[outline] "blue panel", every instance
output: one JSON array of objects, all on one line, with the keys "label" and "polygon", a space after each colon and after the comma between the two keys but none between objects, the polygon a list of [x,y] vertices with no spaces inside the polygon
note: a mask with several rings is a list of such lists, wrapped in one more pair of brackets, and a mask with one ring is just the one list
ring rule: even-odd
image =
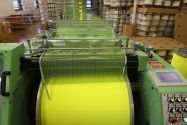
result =
[{"label": "blue panel", "polygon": [[178,74],[175,72],[156,72],[156,74],[160,81],[164,83],[179,83],[183,82],[183,81],[179,75],[180,74]]}]

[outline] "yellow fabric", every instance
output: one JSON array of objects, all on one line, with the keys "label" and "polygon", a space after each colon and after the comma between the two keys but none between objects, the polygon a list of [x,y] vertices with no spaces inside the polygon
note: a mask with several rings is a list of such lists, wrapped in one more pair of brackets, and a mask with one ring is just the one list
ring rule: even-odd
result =
[{"label": "yellow fabric", "polygon": [[131,110],[129,98],[128,88],[123,76],[99,76],[95,77],[91,76],[84,77],[83,75],[79,77],[69,77],[51,78],[47,84],[47,85],[51,99],[49,99],[45,90],[41,91],[41,125],[130,125],[131,114]]},{"label": "yellow fabric", "polygon": [[171,64],[182,73],[182,74],[187,80],[187,58],[180,56],[179,55],[175,53],[173,56],[172,63]]}]

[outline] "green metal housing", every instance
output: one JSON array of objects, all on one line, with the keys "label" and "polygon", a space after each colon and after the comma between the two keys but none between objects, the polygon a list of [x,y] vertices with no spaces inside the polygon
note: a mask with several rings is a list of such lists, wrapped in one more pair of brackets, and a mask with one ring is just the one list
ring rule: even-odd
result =
[{"label": "green metal housing", "polygon": [[19,110],[21,110],[20,104],[23,96],[24,96],[22,92],[22,94],[19,94],[18,89],[20,89],[20,87],[22,87],[21,83],[19,82],[21,78],[21,75],[19,67],[20,67],[20,57],[23,56],[24,49],[24,45],[22,44],[9,44],[3,43],[5,44],[0,44],[0,56],[2,59],[3,71],[10,71],[11,73],[12,74],[8,77],[7,78],[7,82],[8,80],[6,87],[7,91],[10,92],[10,96],[8,97],[4,97],[0,95],[0,125],[13,125],[17,119],[17,117],[19,114]]}]

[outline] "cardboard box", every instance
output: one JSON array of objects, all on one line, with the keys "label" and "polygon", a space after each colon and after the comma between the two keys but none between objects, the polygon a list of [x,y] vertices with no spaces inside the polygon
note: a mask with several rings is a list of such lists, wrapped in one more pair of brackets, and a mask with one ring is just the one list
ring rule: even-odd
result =
[{"label": "cardboard box", "polygon": [[[160,8],[148,7],[139,7],[137,10],[138,13],[146,14],[150,13],[150,14],[154,13],[155,14],[176,14],[180,11],[177,9],[172,9],[166,8],[168,9],[164,8]],[[132,13],[133,9],[133,8],[130,9]]]},{"label": "cardboard box", "polygon": [[187,21],[186,23],[187,19],[187,11],[180,11],[182,12],[177,13],[175,22],[174,37],[175,39],[180,41],[187,45]]},{"label": "cardboard box", "polygon": [[4,24],[0,23],[0,40],[4,38],[4,36],[3,25]]},{"label": "cardboard box", "polygon": [[173,50],[177,48],[182,48],[187,47],[187,45],[186,45],[181,42],[171,38],[167,37],[133,37],[133,40],[136,42],[141,42],[148,46],[153,46],[154,48],[154,50]]},{"label": "cardboard box", "polygon": [[129,36],[127,37],[132,37],[136,35],[137,25],[135,24],[124,24],[123,27],[123,34]]},{"label": "cardboard box", "polygon": [[10,35],[11,34],[11,30],[10,25],[8,22],[0,22],[0,40],[4,39]]},{"label": "cardboard box", "polygon": [[182,6],[181,11],[186,11],[187,13],[187,6],[183,7]]},{"label": "cardboard box", "polygon": [[9,22],[3,22],[3,25],[4,33],[8,35],[11,33],[11,26]]}]

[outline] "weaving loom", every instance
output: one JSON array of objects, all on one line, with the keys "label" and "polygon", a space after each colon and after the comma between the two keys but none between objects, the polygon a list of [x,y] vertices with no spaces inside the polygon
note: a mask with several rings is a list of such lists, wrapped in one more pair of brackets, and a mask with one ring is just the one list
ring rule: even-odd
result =
[{"label": "weaving loom", "polygon": [[[187,83],[184,77],[175,69],[169,64],[155,54],[148,48],[139,43],[131,44],[124,40],[120,42],[117,40],[84,40],[66,40],[54,41],[47,40],[37,49],[28,50],[32,53],[24,53],[25,49],[23,44],[1,44],[0,57],[1,77],[0,115],[0,125],[57,125],[61,124],[68,125],[89,125],[146,125],[147,123],[151,125],[186,125],[186,115],[187,109],[186,105],[187,101]],[[120,46],[124,41],[124,47]],[[183,115],[178,116],[179,112]],[[171,114],[175,114],[173,117]]]},{"label": "weaving loom", "polygon": [[[112,48],[104,49],[98,49],[68,49],[63,51],[51,50],[47,51],[45,55],[41,58],[41,70],[43,74],[46,85],[46,88],[41,86],[40,91],[40,98],[41,102],[39,102],[38,107],[41,112],[37,114],[40,116],[39,123],[43,125],[60,124],[79,124],[83,125],[92,124],[99,125],[106,124],[110,125],[121,124],[129,124],[133,121],[131,117],[132,110],[130,106],[132,100],[128,98],[129,93],[128,90],[128,85],[124,84],[125,80],[124,75],[124,61],[123,50],[119,48],[117,49]],[[65,108],[53,108],[56,106],[62,106]],[[58,115],[59,117],[54,116],[59,111]],[[67,120],[61,120],[61,116]],[[85,113],[80,114],[82,110]],[[106,116],[101,119],[102,115]],[[123,119],[124,116],[127,119]],[[45,114],[49,114],[48,116]],[[65,96],[58,96],[63,95]]]}]

